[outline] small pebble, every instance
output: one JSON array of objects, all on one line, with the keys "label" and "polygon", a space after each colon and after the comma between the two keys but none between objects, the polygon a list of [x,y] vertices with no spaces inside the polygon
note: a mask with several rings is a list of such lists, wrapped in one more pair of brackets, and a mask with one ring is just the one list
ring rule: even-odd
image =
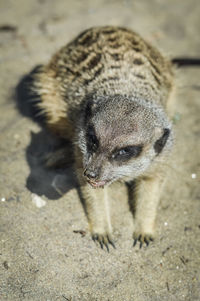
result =
[{"label": "small pebble", "polygon": [[14,139],[18,140],[20,138],[19,134],[15,134],[14,137]]},{"label": "small pebble", "polygon": [[39,196],[33,193],[31,195],[32,202],[36,205],[36,207],[40,208],[45,206],[46,205],[46,201],[44,200]]},{"label": "small pebble", "polygon": [[7,261],[4,261],[3,264],[4,268],[7,270],[9,269],[9,265]]},{"label": "small pebble", "polygon": [[168,222],[165,222],[164,225],[167,226],[168,226]]},{"label": "small pebble", "polygon": [[7,201],[6,200],[5,197],[1,198],[2,203],[3,202]]},{"label": "small pebble", "polygon": [[196,174],[194,173],[191,174],[192,179],[196,179]]}]

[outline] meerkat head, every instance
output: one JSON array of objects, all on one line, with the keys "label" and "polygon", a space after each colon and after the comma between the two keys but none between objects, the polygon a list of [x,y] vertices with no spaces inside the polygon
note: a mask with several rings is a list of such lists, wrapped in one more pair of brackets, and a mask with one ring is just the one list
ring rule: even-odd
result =
[{"label": "meerkat head", "polygon": [[143,100],[119,95],[114,96],[90,98],[86,102],[79,125],[78,136],[78,143],[83,155],[83,161],[84,175],[93,187],[100,187],[122,178],[136,178],[145,172],[156,158],[169,149],[172,143],[171,126],[162,108],[154,105]]}]

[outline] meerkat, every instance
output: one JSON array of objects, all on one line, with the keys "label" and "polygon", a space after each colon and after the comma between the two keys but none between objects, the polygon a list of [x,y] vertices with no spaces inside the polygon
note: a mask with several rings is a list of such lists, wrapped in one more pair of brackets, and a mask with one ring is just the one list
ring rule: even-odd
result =
[{"label": "meerkat", "polygon": [[[130,207],[134,218],[133,245],[139,242],[140,248],[144,243],[148,245],[154,238],[156,213],[165,176],[166,170],[165,162],[170,153],[173,143],[173,135],[172,124],[168,116],[168,109],[173,87],[173,69],[170,60],[163,57],[159,51],[152,46],[136,33],[126,28],[108,26],[91,28],[83,32],[71,42],[57,52],[46,66],[41,66],[35,78],[35,88],[40,97],[40,101],[36,104],[45,117],[46,126],[51,132],[65,139],[71,139],[74,148],[75,168],[92,237],[103,249],[104,245],[109,251],[109,245],[115,246],[113,241],[107,192],[107,187],[116,181],[129,184]],[[52,154],[54,163],[65,155],[65,148]]]}]

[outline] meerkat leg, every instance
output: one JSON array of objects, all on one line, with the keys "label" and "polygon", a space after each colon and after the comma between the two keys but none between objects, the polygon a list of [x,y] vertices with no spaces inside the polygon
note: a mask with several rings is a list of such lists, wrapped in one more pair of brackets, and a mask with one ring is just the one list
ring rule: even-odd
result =
[{"label": "meerkat leg", "polygon": [[83,203],[85,211],[89,224],[90,231],[92,235],[92,240],[99,242],[101,248],[106,247],[109,252],[109,243],[115,248],[112,238],[111,233],[112,235],[112,228],[110,218],[108,199],[107,194],[107,188],[101,189],[103,188],[95,189],[91,188],[91,186],[78,176],[79,179],[81,196],[83,200]]},{"label": "meerkat leg", "polygon": [[134,231],[133,235],[134,243],[134,247],[139,240],[141,248],[144,242],[148,245],[151,240],[152,242],[154,238],[155,228],[155,222],[157,207],[159,202],[162,183],[162,179],[158,176],[159,177],[147,177],[139,179],[135,184],[135,186],[132,190],[132,195],[130,201],[130,208],[132,208],[132,212],[134,216]]},{"label": "meerkat leg", "polygon": [[79,148],[75,147],[74,151],[75,157],[75,168],[80,187],[80,195],[89,224],[89,227],[93,240],[99,242],[101,248],[106,247],[109,252],[109,244],[115,248],[112,238],[111,233],[112,235],[112,228],[110,218],[108,195],[107,188],[98,188],[96,189],[91,187],[87,182],[83,175],[83,168],[82,161],[83,163],[82,155]]}]

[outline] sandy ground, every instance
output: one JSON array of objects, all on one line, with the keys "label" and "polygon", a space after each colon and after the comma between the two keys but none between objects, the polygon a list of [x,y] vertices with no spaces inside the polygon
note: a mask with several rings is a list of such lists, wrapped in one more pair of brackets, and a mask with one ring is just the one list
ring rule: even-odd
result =
[{"label": "sandy ground", "polygon": [[[199,56],[200,52],[199,32],[200,28],[200,8],[198,0],[182,0],[108,1],[20,0],[0,0],[0,64],[1,68],[0,85],[0,234],[0,301],[27,300],[31,301],[78,300],[133,301],[182,300],[195,301],[200,300],[200,194],[199,186],[200,168],[199,154],[200,150],[200,82],[200,68],[186,68],[178,71],[176,76],[178,84],[175,117],[176,143],[171,171],[161,199],[157,221],[157,240],[147,248],[132,247],[132,219],[128,208],[126,189],[116,184],[110,197],[115,240],[117,249],[112,249],[109,254],[95,245],[88,232],[87,221],[78,197],[72,167],[66,170],[48,171],[42,165],[40,158],[54,142],[37,124],[27,117],[28,113],[23,107],[20,114],[16,99],[19,95],[19,85],[23,77],[37,65],[46,62],[54,52],[80,32],[90,26],[110,24],[127,26],[135,30],[171,57],[184,55]],[[36,194],[46,202],[43,207],[38,208],[33,201]],[[75,233],[80,230],[84,232]]]}]

